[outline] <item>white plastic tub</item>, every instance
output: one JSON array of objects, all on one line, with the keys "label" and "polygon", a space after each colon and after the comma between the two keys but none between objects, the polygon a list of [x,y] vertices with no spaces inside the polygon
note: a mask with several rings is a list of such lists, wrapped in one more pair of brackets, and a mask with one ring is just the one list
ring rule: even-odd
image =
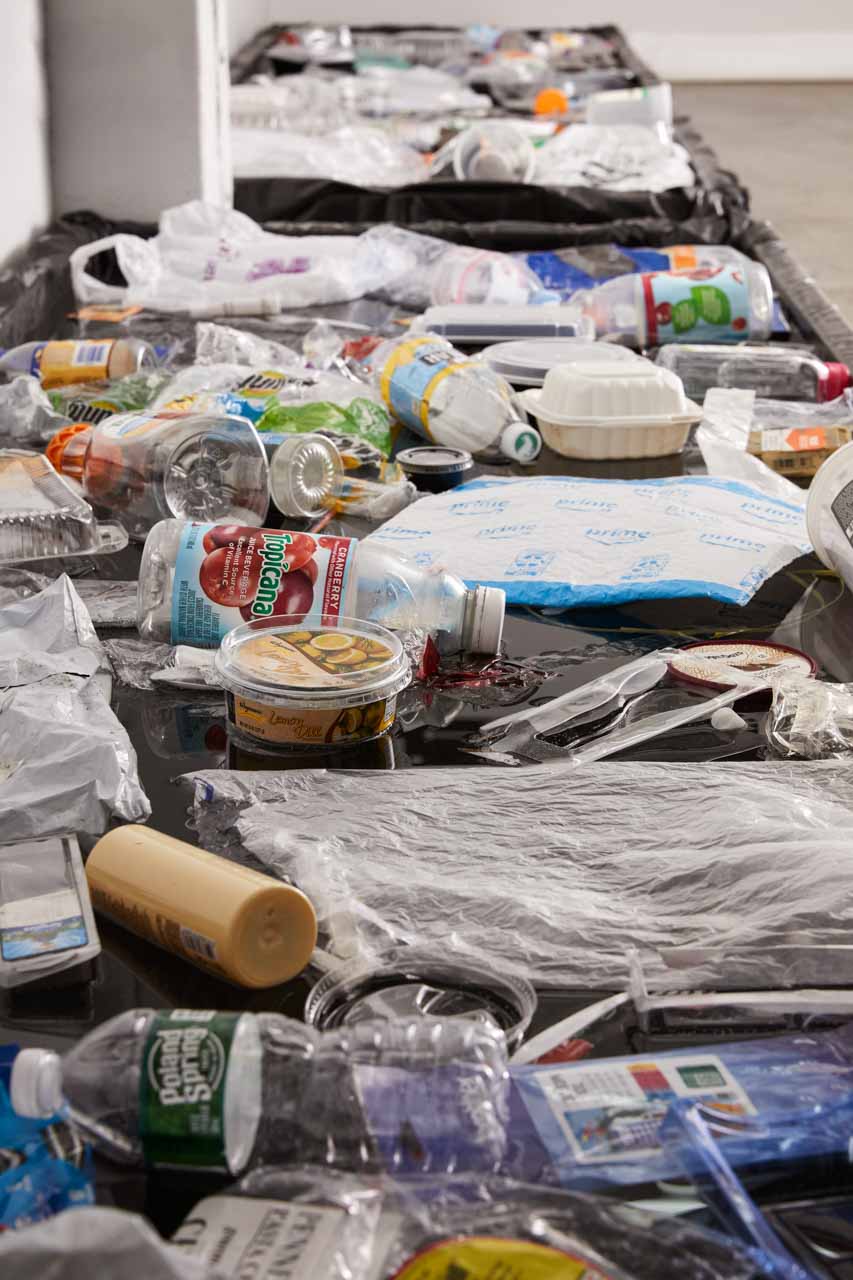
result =
[{"label": "white plastic tub", "polygon": [[814,477],[809,488],[806,516],[809,537],[819,558],[826,566],[839,574],[849,588],[853,591],[853,443],[845,445],[827,458]]},{"label": "white plastic tub", "polygon": [[691,427],[701,420],[701,409],[686,398],[680,378],[643,360],[616,365],[605,361],[583,364],[560,365],[549,371],[541,390],[529,390],[519,394],[519,401],[536,417],[544,442],[561,456],[591,460],[631,459],[664,456],[682,451]]}]

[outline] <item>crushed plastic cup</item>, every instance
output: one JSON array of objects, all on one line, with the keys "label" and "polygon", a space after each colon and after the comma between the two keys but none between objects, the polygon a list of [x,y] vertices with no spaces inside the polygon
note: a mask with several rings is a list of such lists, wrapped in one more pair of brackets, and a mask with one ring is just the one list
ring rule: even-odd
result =
[{"label": "crushed plastic cup", "polygon": [[543,293],[542,282],[523,261],[502,253],[459,246],[448,250],[440,259],[432,273],[431,300],[434,305],[453,304],[473,304],[526,305]]},{"label": "crushed plastic cup", "polygon": [[532,389],[520,394],[520,402],[536,416],[543,439],[554,451],[564,456],[596,460],[659,457],[678,452],[684,447],[691,426],[701,421],[701,409],[686,398],[680,378],[642,359],[616,365],[606,361],[559,365],[548,371],[541,390]]},{"label": "crushed plastic cup", "polygon": [[21,450],[0,450],[0,563],[19,563],[52,558],[104,554],[119,551],[127,545],[128,535],[122,526],[115,522],[98,522],[90,505],[54,468],[45,456]]},{"label": "crushed plastic cup", "polygon": [[483,122],[470,127],[457,136],[453,150],[453,169],[456,179],[463,180],[513,182],[529,182],[532,178],[536,160],[534,149],[529,137],[514,125],[500,122]]}]

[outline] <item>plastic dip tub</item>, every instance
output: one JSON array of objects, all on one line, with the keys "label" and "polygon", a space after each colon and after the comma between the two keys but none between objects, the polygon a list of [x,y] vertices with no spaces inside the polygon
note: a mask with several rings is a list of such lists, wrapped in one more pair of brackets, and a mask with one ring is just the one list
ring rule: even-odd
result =
[{"label": "plastic dip tub", "polygon": [[284,749],[327,748],[363,743],[386,733],[395,722],[397,694],[411,681],[410,665],[398,638],[386,629],[365,621],[343,618],[335,620],[335,625],[306,625],[300,620],[286,618],[272,626],[266,621],[254,621],[238,627],[224,638],[215,662],[224,683],[230,733],[252,745],[260,743]]}]

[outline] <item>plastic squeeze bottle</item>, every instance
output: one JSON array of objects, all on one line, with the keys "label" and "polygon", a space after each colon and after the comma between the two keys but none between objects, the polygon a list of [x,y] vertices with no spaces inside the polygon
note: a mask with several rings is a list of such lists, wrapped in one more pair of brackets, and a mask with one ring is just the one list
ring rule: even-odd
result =
[{"label": "plastic squeeze bottle", "polygon": [[837,398],[851,383],[850,369],[842,363],[822,361],[811,352],[787,346],[717,345],[675,344],[661,348],[656,363],[675,372],[683,381],[686,393],[690,398],[701,400],[709,389],[716,387],[754,390],[760,397],[821,403]]},{"label": "plastic squeeze bottle", "polygon": [[524,412],[516,404],[511,385],[482,362],[468,359],[445,339],[429,334],[381,343],[369,356],[373,380],[390,412],[405,425],[430,442],[477,453],[496,445],[504,455],[520,462],[532,462],[541,450],[541,439],[537,431],[525,421]]},{"label": "plastic squeeze bottle", "polygon": [[235,984],[250,988],[269,988],[297,976],[309,962],[317,939],[317,920],[311,903],[300,891],[273,878],[141,825],[124,825],[106,834],[95,845],[85,866],[93,907],[134,933]]},{"label": "plastic squeeze bottle", "polygon": [[214,649],[237,624],[257,618],[287,616],[299,622],[307,617],[355,617],[377,622],[393,630],[422,628],[443,637],[444,647],[491,654],[499,652],[505,609],[505,593],[497,587],[469,587],[448,571],[422,567],[384,546],[380,537],[367,540],[233,525],[190,523],[173,520],[157,523],[146,540],[140,570],[138,594],[138,624],[141,637]]},{"label": "plastic squeeze bottle", "polygon": [[764,340],[770,336],[773,314],[773,294],[769,274],[761,264],[747,260],[736,266],[711,266],[679,271],[650,272],[619,276],[590,289],[577,292],[571,297],[595,323],[597,337],[619,337],[633,346],[644,347],[676,342],[691,343],[737,343],[749,338]]},{"label": "plastic squeeze bottle", "polygon": [[55,1114],[66,1097],[72,1119],[106,1156],[121,1163],[227,1170],[234,1175],[250,1163],[311,1164],[354,1170],[408,1172],[450,1172],[461,1169],[492,1170],[502,1154],[508,1082],[505,1039],[495,1026],[469,1019],[428,1017],[364,1023],[323,1033],[281,1015],[207,1011],[132,1009],[87,1034],[62,1057],[46,1049],[23,1049],[14,1060],[10,1093],[16,1112],[33,1117]]},{"label": "plastic squeeze bottle", "polygon": [[66,340],[31,342],[0,352],[0,370],[11,376],[22,373],[39,377],[44,388],[48,389],[62,385],[116,379],[138,372],[143,366],[156,364],[155,352],[149,345],[138,339],[121,338],[106,340]]}]

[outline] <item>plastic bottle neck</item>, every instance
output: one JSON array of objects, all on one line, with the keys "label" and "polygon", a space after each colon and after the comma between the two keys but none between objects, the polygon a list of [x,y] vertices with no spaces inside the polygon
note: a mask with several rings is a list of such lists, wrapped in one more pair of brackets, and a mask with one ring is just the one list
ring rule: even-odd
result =
[{"label": "plastic bottle neck", "polygon": [[92,424],[80,423],[72,423],[57,432],[50,441],[45,451],[48,458],[58,472],[82,482],[85,459],[92,433]]}]

